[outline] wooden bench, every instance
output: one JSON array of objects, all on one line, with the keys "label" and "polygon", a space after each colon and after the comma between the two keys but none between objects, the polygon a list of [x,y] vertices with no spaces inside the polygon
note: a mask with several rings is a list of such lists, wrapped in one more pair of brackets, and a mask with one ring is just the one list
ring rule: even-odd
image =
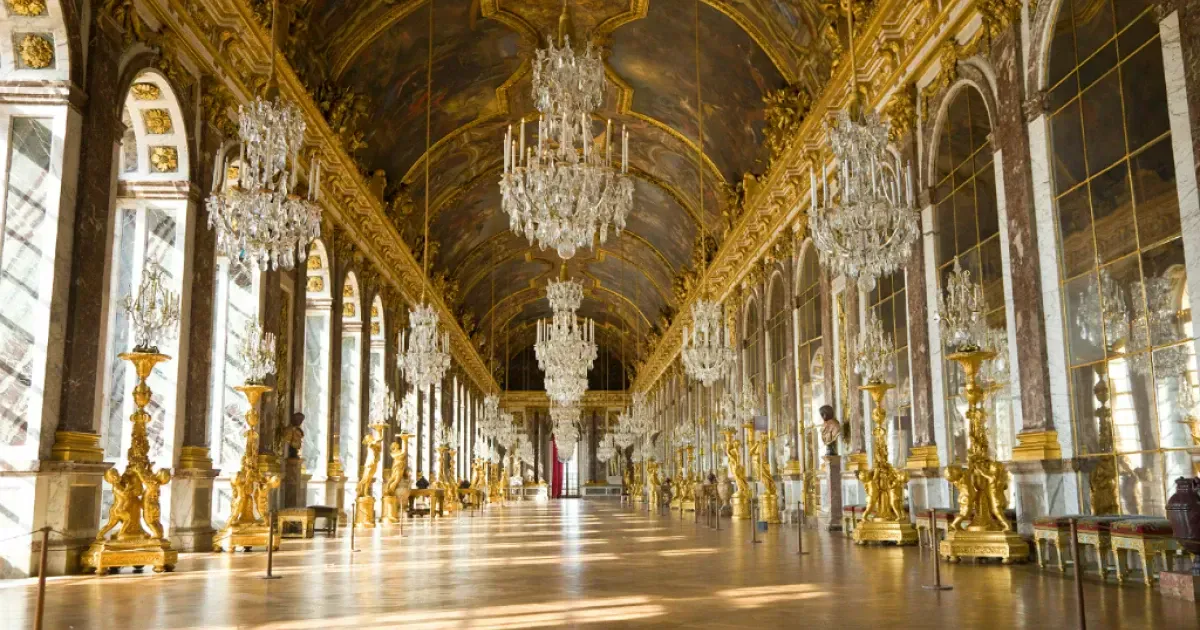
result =
[{"label": "wooden bench", "polygon": [[[286,508],[279,511],[277,518],[277,525],[280,538],[310,538],[314,537],[315,510],[311,508]],[[295,532],[295,526],[290,533],[288,525],[298,526],[300,532]]]},{"label": "wooden bench", "polygon": [[1169,571],[1173,568],[1171,555],[1179,549],[1179,543],[1173,537],[1173,531],[1168,519],[1156,517],[1131,517],[1112,523],[1110,530],[1110,543],[1115,559],[1118,582],[1123,582],[1129,571],[1127,556],[1130,551],[1139,555],[1142,563],[1144,585],[1151,586],[1157,574],[1153,569],[1154,555],[1161,555],[1164,569]]},{"label": "wooden bench", "polygon": [[314,514],[314,524],[316,519],[324,519],[325,528],[322,528],[329,536],[336,537],[339,518],[337,507],[325,506],[310,506],[306,509],[312,510]]}]

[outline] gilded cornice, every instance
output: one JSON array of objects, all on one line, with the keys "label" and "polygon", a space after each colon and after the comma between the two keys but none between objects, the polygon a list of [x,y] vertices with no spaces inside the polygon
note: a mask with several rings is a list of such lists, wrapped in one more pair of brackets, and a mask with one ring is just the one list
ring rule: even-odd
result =
[{"label": "gilded cornice", "polygon": [[[630,404],[631,398],[628,392],[616,390],[588,390],[584,395],[580,403],[580,407],[591,408],[623,408]],[[501,407],[507,409],[514,409],[536,407],[548,407],[550,402],[545,391],[504,391],[500,396]]]},{"label": "gilded cornice", "polygon": [[[747,193],[745,210],[723,241],[714,259],[683,302],[677,306],[679,313],[638,373],[632,388],[637,391],[650,391],[674,361],[678,353],[683,326],[690,324],[691,303],[701,295],[723,300],[735,292],[740,281],[766,253],[780,231],[803,219],[807,188],[807,152],[824,143],[824,123],[846,103],[851,91],[851,70],[848,63],[840,63],[823,91],[815,97],[811,110],[788,148],[755,188]],[[949,17],[963,3],[949,3],[937,14],[934,3],[923,0],[915,4],[909,0],[878,0],[867,23],[858,32],[854,46],[859,59],[870,60],[887,42],[898,41],[899,45],[887,46],[888,55],[899,58],[871,64],[867,70],[858,70],[858,82],[870,87],[868,102],[876,108],[897,89],[922,74],[935,59],[923,58],[921,64],[914,64],[920,54],[939,40],[953,37],[961,25],[978,14],[972,11],[960,11],[954,25],[948,24]]]},{"label": "gilded cornice", "polygon": [[[497,392],[499,387],[448,307],[402,241],[400,235],[385,216],[381,202],[370,193],[367,183],[282,53],[277,51],[276,77],[281,95],[294,101],[304,114],[308,130],[307,144],[316,150],[323,162],[322,209],[354,244],[362,256],[380,271],[380,282],[387,282],[400,290],[411,305],[424,297],[438,309],[444,326],[450,337],[452,356],[482,391]],[[164,46],[187,49],[187,55],[224,82],[237,102],[246,102],[263,83],[270,66],[270,37],[253,16],[250,6],[242,0],[156,0],[148,4],[158,21],[175,33]]]}]

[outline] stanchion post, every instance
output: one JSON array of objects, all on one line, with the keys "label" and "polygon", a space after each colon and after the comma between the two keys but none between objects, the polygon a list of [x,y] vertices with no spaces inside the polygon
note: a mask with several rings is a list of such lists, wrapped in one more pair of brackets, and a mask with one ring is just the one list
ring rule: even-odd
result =
[{"label": "stanchion post", "polygon": [[929,513],[931,532],[931,538],[933,542],[935,578],[935,583],[932,585],[922,585],[925,590],[943,591],[953,590],[952,586],[942,584],[940,574],[940,563],[941,559],[938,536],[935,517],[935,508],[930,508]]},{"label": "stanchion post", "polygon": [[[1082,567],[1077,530],[1077,519],[1070,519],[1071,544],[1075,570],[1074,575],[1076,601],[1078,620],[1078,627],[1082,630],[1087,629],[1082,578]],[[1101,556],[1100,563],[1105,560]]]},{"label": "stanchion post", "polygon": [[46,526],[40,529],[42,535],[41,548],[39,556],[38,588],[34,622],[34,630],[41,630],[43,626],[45,595],[46,576],[48,551],[48,541],[51,527]]},{"label": "stanchion post", "polygon": [[356,549],[355,542],[356,528],[355,526],[356,522],[356,518],[352,518],[350,525],[350,538],[351,552],[353,553],[359,551]]},{"label": "stanchion post", "polygon": [[261,578],[266,580],[278,579],[282,576],[273,575],[273,555],[275,543],[275,530],[276,516],[274,510],[268,511],[268,528],[267,563],[266,574]]},{"label": "stanchion post", "polygon": [[759,544],[760,542],[757,538],[757,530],[759,519],[759,505],[758,500],[756,497],[752,504],[751,514],[752,518],[751,520],[752,530],[752,544]]},{"label": "stanchion post", "polygon": [[804,551],[803,546],[804,515],[802,507],[802,502],[798,501],[797,504],[798,547],[797,555],[808,555],[808,552]]}]

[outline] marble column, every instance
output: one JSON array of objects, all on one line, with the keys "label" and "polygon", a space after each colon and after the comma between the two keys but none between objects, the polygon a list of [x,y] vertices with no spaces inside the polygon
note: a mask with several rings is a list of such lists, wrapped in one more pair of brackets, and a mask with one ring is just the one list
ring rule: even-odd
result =
[{"label": "marble column", "polygon": [[334,234],[330,241],[329,279],[331,303],[329,326],[330,330],[328,383],[328,426],[326,451],[329,455],[325,481],[324,504],[338,510],[340,523],[348,523],[344,500],[346,478],[343,455],[340,451],[341,415],[340,409],[342,360],[341,343],[343,332],[342,313],[346,263],[335,245],[338,235]]}]

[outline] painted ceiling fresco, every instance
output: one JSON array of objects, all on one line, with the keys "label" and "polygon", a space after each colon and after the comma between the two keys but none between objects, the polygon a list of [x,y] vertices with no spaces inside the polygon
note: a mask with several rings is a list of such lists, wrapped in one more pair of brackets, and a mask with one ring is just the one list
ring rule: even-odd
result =
[{"label": "painted ceiling fresco", "polygon": [[[321,58],[316,79],[363,98],[370,105],[362,123],[366,147],[354,154],[366,173],[383,170],[390,216],[412,246],[422,231],[425,190],[425,106],[432,104],[430,180],[432,267],[457,287],[458,312],[468,314],[483,339],[497,326],[496,343],[507,343],[512,354],[533,343],[533,323],[550,315],[544,292],[545,282],[559,275],[559,259],[509,231],[508,218],[499,207],[500,142],[506,126],[533,115],[529,61],[540,44],[557,32],[561,7],[559,0],[435,0],[432,96],[426,93],[428,0],[296,0],[299,23],[290,30],[307,34],[304,59]],[[608,68],[609,87],[595,127],[600,130],[606,117],[630,130],[630,168],[635,178],[634,208],[625,233],[594,250],[581,250],[567,266],[567,274],[584,282],[588,292],[579,314],[596,319],[601,350],[624,356],[675,308],[674,278],[689,267],[698,233],[722,234],[736,181],[765,170],[763,97],[770,91],[796,83],[815,94],[829,75],[830,52],[822,36],[828,21],[816,0],[704,0],[699,10],[700,68],[704,109],[703,155],[698,154],[694,2],[686,0],[568,0],[572,38],[600,46]],[[699,164],[704,168],[704,192],[699,192]]]}]

